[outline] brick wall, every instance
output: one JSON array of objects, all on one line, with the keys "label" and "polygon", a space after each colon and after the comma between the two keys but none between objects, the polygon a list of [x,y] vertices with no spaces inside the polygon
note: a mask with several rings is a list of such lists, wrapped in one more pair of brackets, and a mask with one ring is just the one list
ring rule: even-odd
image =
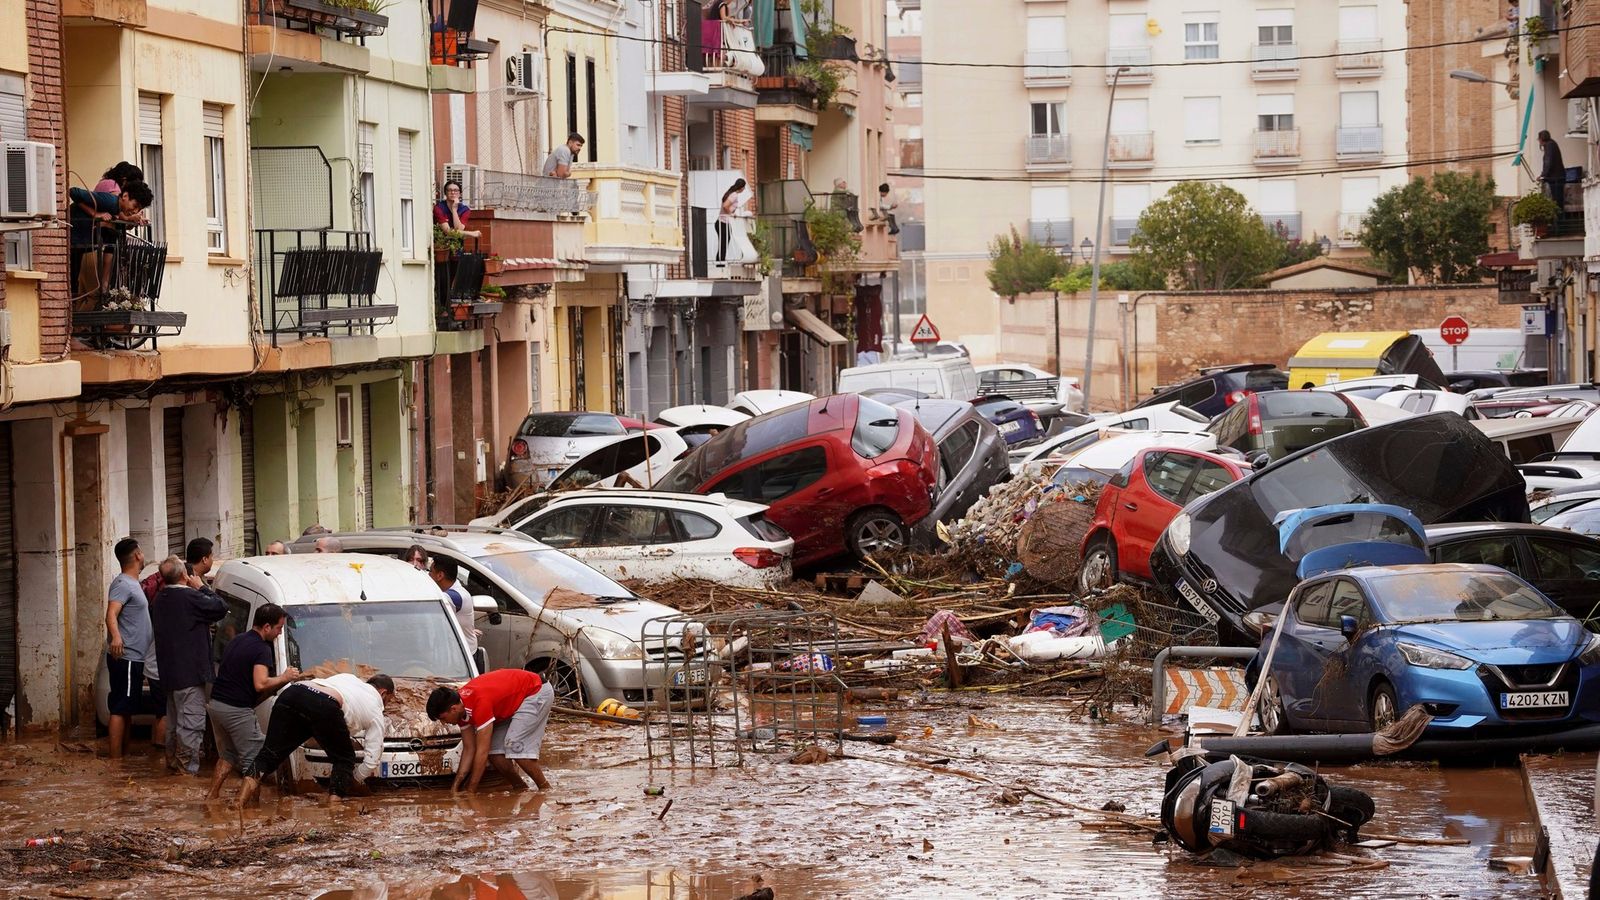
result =
[{"label": "brick wall", "polygon": [[747,179],[754,180],[756,171],[755,128],[754,110],[733,109],[716,112],[716,142],[718,158],[717,165],[721,164],[722,150],[731,150],[731,167],[745,171]]},{"label": "brick wall", "polygon": [[[56,146],[56,189],[62,217],[66,216],[65,129],[63,103],[61,14],[59,0],[26,0],[29,46],[29,60],[27,124],[29,136],[36,140],[52,140]],[[33,269],[47,273],[48,277],[40,285],[40,353],[45,359],[65,355],[70,324],[68,280],[67,235],[65,229],[43,229],[32,232]]]},{"label": "brick wall", "polygon": [[[1432,0],[1426,3],[1408,2],[1406,44],[1427,49],[1406,50],[1404,58],[1407,68],[1408,152],[1413,160],[1436,160],[1484,154],[1492,151],[1493,101],[1505,99],[1492,93],[1504,90],[1498,85],[1468,83],[1448,77],[1453,69],[1470,69],[1493,79],[1495,57],[1484,57],[1485,44],[1474,40],[1478,31],[1503,22],[1506,5],[1502,0]],[[1410,174],[1427,176],[1445,168],[1491,175],[1491,159],[1468,162],[1412,165]],[[1502,193],[1513,193],[1514,186],[1499,186]]]}]

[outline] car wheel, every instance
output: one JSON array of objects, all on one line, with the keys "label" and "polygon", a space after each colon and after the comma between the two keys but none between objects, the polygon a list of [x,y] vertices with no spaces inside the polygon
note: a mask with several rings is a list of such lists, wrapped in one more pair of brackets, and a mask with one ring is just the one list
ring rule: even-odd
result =
[{"label": "car wheel", "polygon": [[566,663],[546,659],[529,661],[524,668],[539,674],[553,685],[557,702],[570,706],[574,705],[585,709],[582,696],[582,686],[575,670]]},{"label": "car wheel", "polygon": [[908,542],[907,529],[899,519],[886,510],[875,509],[863,512],[852,518],[847,526],[846,536],[847,544],[852,554],[859,560],[878,554],[904,549]]},{"label": "car wheel", "polygon": [[1288,722],[1286,712],[1279,687],[1274,676],[1268,675],[1263,686],[1259,709],[1259,717],[1263,731],[1270,735],[1284,735],[1292,733],[1292,729]]},{"label": "car wheel", "polygon": [[1107,588],[1115,584],[1118,579],[1118,555],[1114,539],[1104,534],[1094,541],[1085,554],[1079,573],[1079,588],[1081,592]]},{"label": "car wheel", "polygon": [[1393,687],[1386,682],[1380,682],[1373,691],[1369,705],[1369,723],[1373,732],[1378,732],[1393,724],[1398,719],[1398,702]]}]

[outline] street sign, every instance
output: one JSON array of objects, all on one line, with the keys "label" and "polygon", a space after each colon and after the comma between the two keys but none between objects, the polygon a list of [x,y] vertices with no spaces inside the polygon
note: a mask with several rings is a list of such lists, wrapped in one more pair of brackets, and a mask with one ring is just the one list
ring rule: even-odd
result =
[{"label": "street sign", "polygon": [[1452,346],[1460,345],[1468,339],[1470,330],[1468,322],[1462,317],[1457,315],[1452,315],[1445,318],[1440,326],[1440,336],[1445,343]]},{"label": "street sign", "polygon": [[1502,269],[1497,272],[1498,302],[1503,305],[1530,305],[1538,301],[1533,292],[1536,276],[1534,269]]},{"label": "street sign", "polygon": [[937,343],[940,339],[938,331],[925,313],[910,334],[909,340],[913,343],[919,344],[926,343]]}]

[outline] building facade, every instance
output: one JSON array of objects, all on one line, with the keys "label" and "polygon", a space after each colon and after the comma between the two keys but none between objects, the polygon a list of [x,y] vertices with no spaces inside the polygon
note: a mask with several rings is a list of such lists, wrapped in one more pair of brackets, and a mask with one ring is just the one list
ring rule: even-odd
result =
[{"label": "building facade", "polygon": [[[1066,252],[1083,253],[1097,242],[1110,260],[1127,253],[1138,217],[1177,180],[1204,179],[1238,189],[1271,226],[1302,241],[1329,237],[1338,252],[1353,250],[1363,213],[1380,192],[1404,182],[1407,156],[1407,70],[1401,49],[1408,43],[1405,4],[1342,0],[1338,3],[1270,2],[1197,11],[1188,3],[1119,0],[1087,9],[1028,0],[999,13],[990,5],[957,1],[924,10],[922,39],[924,172],[939,174],[925,183],[928,312],[945,338],[963,341],[979,362],[1000,359],[997,303],[986,281],[989,243],[1011,229]],[[1103,168],[1108,183],[1102,215],[1099,196]],[[1081,346],[1081,332],[1065,346]]]}]

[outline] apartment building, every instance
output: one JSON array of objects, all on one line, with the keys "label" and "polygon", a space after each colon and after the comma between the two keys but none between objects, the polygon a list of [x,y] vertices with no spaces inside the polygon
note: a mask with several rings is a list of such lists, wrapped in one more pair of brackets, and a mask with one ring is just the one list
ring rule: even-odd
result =
[{"label": "apartment building", "polygon": [[921,56],[922,11],[921,0],[890,1],[887,6],[888,47],[897,78],[893,85],[897,92],[893,125],[894,149],[890,155],[890,182],[896,203],[900,255],[898,321],[892,308],[887,339],[894,343],[901,342],[926,310],[926,265],[922,255],[926,245],[926,222],[923,179],[924,149],[922,106],[923,101]]},{"label": "apartment building", "polygon": [[[925,183],[928,311],[947,339],[962,340],[980,361],[999,359],[998,303],[985,281],[988,244],[1009,229],[1079,255],[1097,243],[1110,260],[1126,254],[1139,216],[1177,179],[1201,179],[1226,184],[1240,191],[1270,225],[1294,239],[1331,239],[1336,251],[1353,250],[1363,213],[1380,192],[1404,182],[1407,156],[1405,56],[1395,51],[1407,46],[1405,4],[1353,0],[1330,3],[1275,0],[1201,8],[1168,0],[1115,0],[1085,9],[1061,3],[1021,0],[1005,7],[958,0],[923,11],[923,124],[925,172],[939,173]],[[1103,215],[1099,203],[1103,155],[1107,187]]]}]

